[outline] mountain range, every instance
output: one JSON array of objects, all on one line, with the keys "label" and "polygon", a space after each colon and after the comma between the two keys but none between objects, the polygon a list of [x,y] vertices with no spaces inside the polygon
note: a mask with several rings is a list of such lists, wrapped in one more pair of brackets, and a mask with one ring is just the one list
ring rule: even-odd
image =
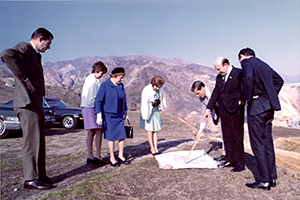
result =
[{"label": "mountain range", "polygon": [[[84,57],[74,60],[65,61],[49,62],[43,64],[46,87],[46,97],[58,98],[65,102],[70,107],[80,107],[80,97],[83,84],[85,79],[91,72],[93,64],[98,61],[102,61],[108,67],[108,72],[99,80],[103,82],[109,77],[109,72],[116,67],[125,67],[126,76],[123,81],[127,96],[127,103],[129,110],[136,111],[140,110],[140,98],[142,90],[151,80],[155,75],[161,75],[165,80],[164,86],[168,107],[165,111],[173,113],[183,120],[195,127],[199,126],[200,103],[197,97],[191,92],[190,88],[193,82],[197,80],[203,81],[211,92],[214,86],[217,73],[214,68],[193,63],[177,58],[171,58],[151,56],[135,55],[127,56],[114,56],[102,57],[92,56]],[[281,122],[289,121],[288,119],[300,116],[300,85],[294,82],[300,81],[299,76],[288,76],[282,75],[286,83],[291,83],[284,86],[279,94],[282,107],[282,111],[276,113],[276,117]],[[13,76],[9,69],[1,61],[0,66],[0,104],[12,99],[13,93]],[[209,125],[212,131],[216,130],[213,125]]]}]

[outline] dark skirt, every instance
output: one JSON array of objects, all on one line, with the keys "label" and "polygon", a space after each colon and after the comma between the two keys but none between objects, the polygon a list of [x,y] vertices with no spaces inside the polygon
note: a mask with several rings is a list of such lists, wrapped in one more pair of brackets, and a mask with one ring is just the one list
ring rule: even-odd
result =
[{"label": "dark skirt", "polygon": [[104,138],[108,140],[109,141],[114,141],[126,138],[126,133],[124,123],[123,113],[113,114],[115,113],[103,113],[103,117],[104,133]]}]

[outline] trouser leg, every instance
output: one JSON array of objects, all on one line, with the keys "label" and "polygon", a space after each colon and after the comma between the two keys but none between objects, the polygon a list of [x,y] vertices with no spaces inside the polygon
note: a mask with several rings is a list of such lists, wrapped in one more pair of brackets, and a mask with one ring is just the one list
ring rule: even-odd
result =
[{"label": "trouser leg", "polygon": [[45,144],[44,121],[44,112],[42,106],[42,97],[35,93],[31,97],[32,103],[24,108],[14,108],[21,123],[23,134],[22,154],[23,160],[23,164],[24,180],[31,180],[46,176],[45,163]]},{"label": "trouser leg", "polygon": [[222,134],[223,142],[227,158],[227,162],[228,161],[232,163],[234,162],[233,154],[231,146],[232,146],[231,142],[229,138],[229,134],[227,117],[226,116],[222,116],[221,118],[221,122]]},{"label": "trouser leg", "polygon": [[268,111],[255,116],[248,115],[248,120],[249,134],[251,146],[253,152],[256,158],[257,167],[259,174],[258,181],[270,181],[277,178],[274,149],[272,135],[272,127],[273,111]]},{"label": "trouser leg", "polygon": [[231,125],[230,128],[231,131],[230,138],[232,145],[232,149],[233,153],[234,161],[235,166],[240,167],[245,165],[244,148],[244,144],[243,142],[244,138],[243,117],[241,114],[241,112],[239,108],[238,111],[234,114],[231,116],[230,125]]},{"label": "trouser leg", "polygon": [[243,135],[243,122],[240,110],[239,110],[234,114],[230,115],[232,114],[224,113],[221,118],[222,128],[223,140],[224,142],[227,159],[227,161],[231,162],[233,164],[238,167],[243,166],[244,166],[245,162],[244,156]]},{"label": "trouser leg", "polygon": [[266,136],[266,150],[268,162],[269,164],[269,168],[271,179],[277,179],[276,161],[275,154],[274,146],[273,142],[272,131],[272,122],[273,120],[274,112],[269,112],[269,113],[267,117],[265,130]]},{"label": "trouser leg", "polygon": [[19,108],[17,110],[18,116],[21,122],[22,129],[23,135],[22,154],[23,160],[23,164],[24,180],[30,180],[37,179],[46,175],[45,168],[45,145],[44,126],[40,114],[35,112],[31,110]]}]

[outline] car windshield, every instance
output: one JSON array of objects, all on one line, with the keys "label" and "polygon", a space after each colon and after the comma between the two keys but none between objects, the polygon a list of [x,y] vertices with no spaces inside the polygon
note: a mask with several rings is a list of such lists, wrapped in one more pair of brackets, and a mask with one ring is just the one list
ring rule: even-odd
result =
[{"label": "car windshield", "polygon": [[67,108],[67,107],[64,103],[59,100],[52,99],[48,99],[43,102],[44,105],[42,106],[47,107],[58,107]]}]

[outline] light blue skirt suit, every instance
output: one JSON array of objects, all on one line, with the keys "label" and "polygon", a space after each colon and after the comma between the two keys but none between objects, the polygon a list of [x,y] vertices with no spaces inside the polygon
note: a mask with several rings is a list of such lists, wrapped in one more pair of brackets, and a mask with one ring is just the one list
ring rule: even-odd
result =
[{"label": "light blue skirt suit", "polygon": [[[159,91],[154,90],[151,84],[150,84],[143,88],[141,99],[141,107],[140,124],[140,128],[144,129],[147,131],[157,132],[157,131],[161,130],[162,126],[162,121],[160,113],[160,109],[162,112],[167,106],[163,87],[160,88]],[[152,106],[152,102],[153,102],[159,98],[161,102],[159,106],[155,107]]]}]

